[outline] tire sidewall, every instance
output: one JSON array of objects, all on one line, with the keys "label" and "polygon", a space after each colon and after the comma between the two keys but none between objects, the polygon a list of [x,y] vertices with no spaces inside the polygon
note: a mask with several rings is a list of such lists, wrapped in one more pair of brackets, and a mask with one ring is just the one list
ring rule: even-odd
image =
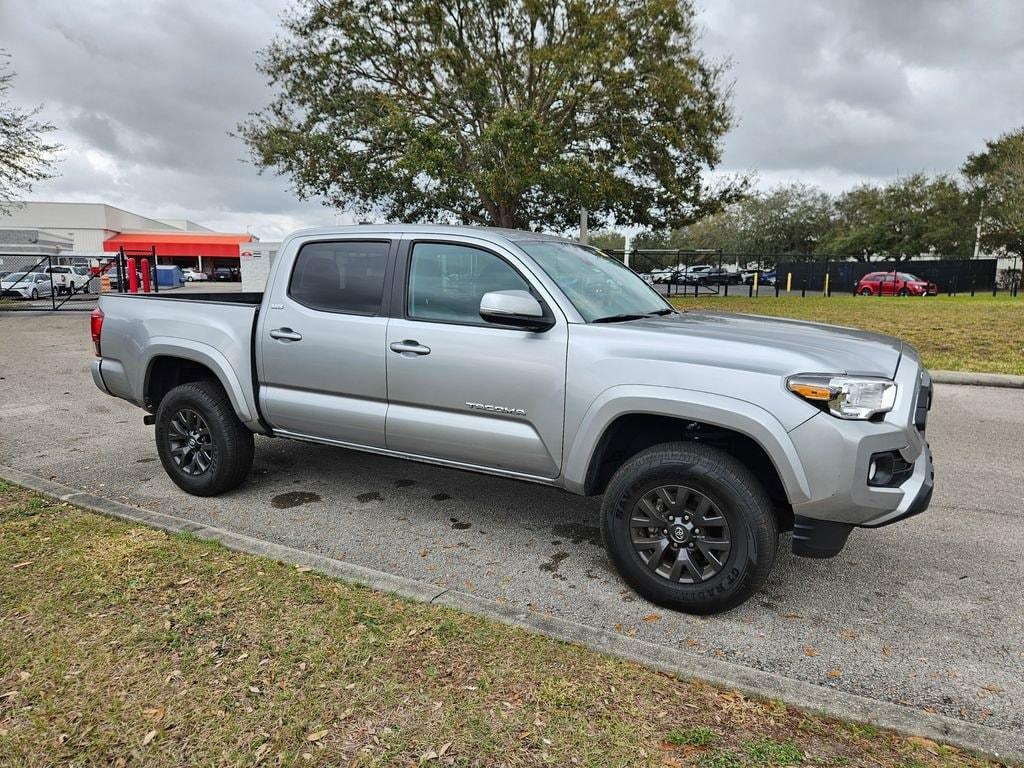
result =
[{"label": "tire sidewall", "polygon": [[[225,437],[218,413],[210,407],[209,395],[199,388],[185,385],[172,390],[161,402],[155,418],[155,438],[159,457],[168,476],[180,487],[190,493],[198,495],[212,495],[222,479],[225,449]],[[199,476],[187,475],[178,467],[170,453],[168,442],[169,425],[176,414],[186,408],[197,411],[209,427],[214,448],[211,466]]]},{"label": "tire sidewall", "polygon": [[[765,578],[774,560],[776,532],[773,517],[771,530],[766,532],[757,522],[767,511],[758,507],[768,502],[762,491],[760,499],[740,491],[721,470],[721,466],[703,456],[687,456],[681,453],[664,458],[653,466],[641,467],[628,478],[614,477],[608,488],[602,529],[609,554],[622,575],[639,593],[656,604],[697,614],[721,612],[742,603]],[[643,495],[662,485],[685,486],[705,495],[717,506],[729,524],[732,548],[721,570],[706,581],[696,584],[673,583],[651,571],[643,561],[631,542],[629,521],[635,505]]]}]

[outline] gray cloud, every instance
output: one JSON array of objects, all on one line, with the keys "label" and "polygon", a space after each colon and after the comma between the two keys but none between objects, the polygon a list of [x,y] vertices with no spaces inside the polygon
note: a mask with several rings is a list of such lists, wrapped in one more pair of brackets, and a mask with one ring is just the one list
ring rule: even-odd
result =
[{"label": "gray cloud", "polygon": [[[269,239],[294,227],[336,220],[334,212],[314,202],[297,201],[286,179],[256,174],[240,141],[228,135],[239,120],[266,103],[270,94],[255,67],[257,53],[279,32],[278,18],[289,0],[221,0],[205,3],[0,0],[0,46],[9,49],[17,75],[15,98],[25,106],[44,102],[46,117],[59,126],[59,140],[66,145],[61,177],[39,186],[34,198],[106,201],[146,214],[169,217],[187,216],[221,229],[249,228]],[[730,58],[738,125],[727,138],[723,172],[756,170],[763,185],[798,179],[837,190],[859,181],[882,179],[913,171],[952,172],[989,137],[1024,123],[1024,4],[1013,2],[900,1],[865,0],[840,4],[822,0],[705,2],[700,7],[704,49],[714,58]]]}]

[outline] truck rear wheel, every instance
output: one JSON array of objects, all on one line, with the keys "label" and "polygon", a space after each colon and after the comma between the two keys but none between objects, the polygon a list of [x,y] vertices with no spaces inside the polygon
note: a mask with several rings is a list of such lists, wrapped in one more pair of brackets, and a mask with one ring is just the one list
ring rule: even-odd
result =
[{"label": "truck rear wheel", "polygon": [[165,471],[180,488],[193,495],[212,496],[234,489],[243,482],[252,464],[254,451],[254,435],[240,422],[220,384],[214,381],[199,381],[179,385],[165,395],[156,411],[155,436],[158,453]]},{"label": "truck rear wheel", "polygon": [[744,602],[767,579],[777,550],[778,528],[771,501],[751,471],[727,453],[699,443],[681,442],[658,445],[638,453],[617,471],[607,486],[602,508],[604,542],[608,553],[624,579],[641,595],[659,605],[689,613],[708,614],[726,611]]}]

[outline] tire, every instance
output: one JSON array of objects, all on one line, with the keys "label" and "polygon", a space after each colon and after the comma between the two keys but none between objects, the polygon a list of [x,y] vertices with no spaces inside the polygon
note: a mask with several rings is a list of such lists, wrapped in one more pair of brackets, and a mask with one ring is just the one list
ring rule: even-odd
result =
[{"label": "tire", "polygon": [[899,296],[904,297],[908,296],[909,294],[908,290],[905,288],[901,288],[898,293]]},{"label": "tire", "polygon": [[31,292],[30,299],[34,301],[39,299],[38,289],[33,288]]},{"label": "tire", "polygon": [[[778,526],[770,499],[751,471],[727,453],[699,443],[679,442],[656,445],[639,453],[619,468],[607,486],[602,506],[602,532],[607,552],[624,580],[645,598],[661,606],[694,614],[711,614],[726,611],[743,603],[763,584],[772,567],[778,544]],[[655,527],[635,527],[635,523],[647,515],[642,510],[645,499],[665,488],[678,487],[673,500],[678,507],[664,507],[663,515],[680,512],[664,537]],[[642,543],[660,540],[646,560],[634,538]],[[692,535],[673,539],[678,530],[688,526]],[[695,569],[676,567],[684,557]],[[707,524],[700,537],[694,524]],[[716,564],[706,552],[713,550],[720,562]],[[728,551],[722,549],[723,540],[729,540]],[[657,556],[659,567],[648,565]],[[673,544],[689,539],[689,544]]]},{"label": "tire", "polygon": [[[254,435],[238,419],[221,385],[215,381],[199,381],[179,385],[165,395],[157,410],[155,424],[156,445],[162,465],[172,481],[189,494],[200,496],[214,496],[236,488],[244,481],[252,464],[254,452]],[[197,438],[195,442],[188,442],[192,434]],[[204,446],[195,451],[190,445]]]},{"label": "tire", "polygon": [[189,283],[193,282],[193,278],[190,276],[188,277],[186,277],[186,282],[190,282]]},{"label": "tire", "polygon": [[865,296],[869,296],[873,295],[873,291],[868,287],[866,287],[862,289],[861,288],[860,295]]}]

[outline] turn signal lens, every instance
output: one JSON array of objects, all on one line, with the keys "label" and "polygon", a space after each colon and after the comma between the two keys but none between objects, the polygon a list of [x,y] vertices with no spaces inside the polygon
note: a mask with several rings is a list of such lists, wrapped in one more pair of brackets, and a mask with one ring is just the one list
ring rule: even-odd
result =
[{"label": "turn signal lens", "polygon": [[802,374],[787,378],[787,388],[796,395],[838,418],[856,420],[867,420],[878,414],[888,412],[894,405],[897,388],[896,384],[889,379],[819,374]]}]

